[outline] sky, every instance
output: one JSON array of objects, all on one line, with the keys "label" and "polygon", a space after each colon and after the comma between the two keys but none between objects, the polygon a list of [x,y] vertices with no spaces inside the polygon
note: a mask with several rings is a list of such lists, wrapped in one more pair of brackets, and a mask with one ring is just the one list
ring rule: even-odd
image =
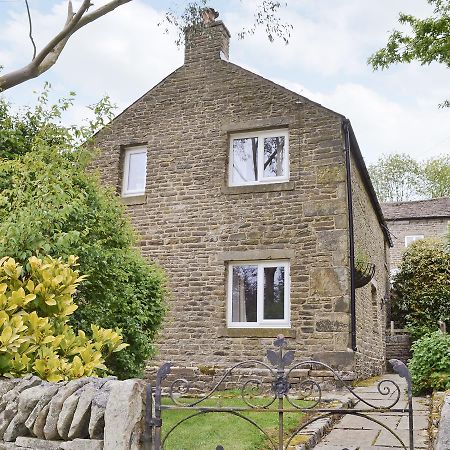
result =
[{"label": "sky", "polygon": [[[288,46],[281,41],[270,43],[262,29],[240,41],[236,35],[253,22],[256,0],[212,1],[207,4],[217,9],[232,35],[230,46],[230,61],[278,83],[348,117],[351,121],[366,163],[375,163],[382,154],[405,153],[418,160],[450,153],[450,108],[440,110],[437,105],[450,96],[449,69],[437,64],[422,66],[416,64],[392,66],[389,70],[374,72],[367,64],[367,58],[386,43],[389,31],[399,27],[397,20],[399,12],[407,12],[419,16],[431,15],[432,10],[425,0],[287,0],[287,7],[281,11],[282,18],[293,26]],[[78,93],[75,107],[65,121],[78,123],[89,114],[85,106],[95,103],[106,93],[118,107],[117,113],[124,109],[183,63],[183,48],[176,47],[176,31],[164,32],[164,14],[168,8],[177,9],[184,1],[134,0],[78,31],[69,41],[56,65],[40,77],[6,91],[3,95],[15,106],[34,104],[35,92],[42,89],[45,80],[52,84],[54,99],[67,95],[71,91]],[[28,37],[28,22],[24,0],[0,0],[0,64],[5,72],[16,69],[28,63],[32,55],[32,47]],[[67,0],[29,0],[33,22],[33,33],[39,49],[65,23]],[[94,8],[104,4],[106,0],[93,0]]]}]

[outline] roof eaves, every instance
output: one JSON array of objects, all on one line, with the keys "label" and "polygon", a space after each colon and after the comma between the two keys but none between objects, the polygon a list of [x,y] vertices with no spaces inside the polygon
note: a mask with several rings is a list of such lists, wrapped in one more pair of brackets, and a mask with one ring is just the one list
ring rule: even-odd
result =
[{"label": "roof eaves", "polygon": [[354,158],[362,179],[369,195],[373,207],[377,216],[379,223],[388,242],[390,247],[393,247],[393,242],[385,219],[382,210],[372,183],[358,143],[349,119],[348,122],[350,134],[350,150]]}]

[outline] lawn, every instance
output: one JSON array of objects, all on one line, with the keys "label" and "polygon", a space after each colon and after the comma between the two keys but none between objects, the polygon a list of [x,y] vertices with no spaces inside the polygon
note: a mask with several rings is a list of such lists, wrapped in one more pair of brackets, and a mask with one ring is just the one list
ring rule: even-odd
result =
[{"label": "lawn", "polygon": [[[200,415],[184,422],[168,437],[164,447],[165,450],[215,450],[218,445],[222,445],[225,450],[260,450],[272,448],[268,443],[267,438],[255,427],[245,420],[228,413],[218,413],[214,412]],[[270,412],[246,412],[242,414],[254,421],[265,431],[269,434],[275,443],[277,443],[278,429],[278,414]],[[219,407],[247,407],[238,394],[220,394],[213,398],[202,402],[200,406]],[[163,437],[176,423],[190,415],[196,411],[166,411],[162,412],[163,425],[162,430]],[[288,413],[284,414],[285,437],[297,428],[304,415],[300,412],[297,413]],[[260,406],[267,404],[269,399],[260,397],[251,399],[252,404]],[[168,405],[173,404],[166,399],[163,403]],[[183,401],[192,401],[195,399],[183,399]],[[276,408],[276,401],[270,408]],[[291,407],[285,401],[285,408]],[[304,407],[308,404],[303,402]]]}]

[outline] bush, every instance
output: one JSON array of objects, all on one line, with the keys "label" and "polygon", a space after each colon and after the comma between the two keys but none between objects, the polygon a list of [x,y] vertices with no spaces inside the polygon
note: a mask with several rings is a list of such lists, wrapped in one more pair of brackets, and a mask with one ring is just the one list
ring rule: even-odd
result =
[{"label": "bush", "polygon": [[77,335],[68,323],[69,317],[77,308],[73,300],[78,285],[85,278],[72,268],[77,260],[71,255],[67,264],[60,259],[30,257],[26,270],[11,258],[5,257],[0,260],[0,376],[17,377],[30,373],[37,375],[43,379],[54,382],[87,376],[97,376],[107,371],[104,362],[107,357],[127,347],[122,341],[120,330],[104,329],[91,324],[92,339],[88,338],[84,332],[80,330]]},{"label": "bush", "polygon": [[408,365],[412,376],[413,386],[413,392],[416,394],[428,393],[434,390],[445,390],[450,388],[450,335],[435,331],[418,339],[412,346],[413,356]]},{"label": "bush", "polygon": [[435,239],[422,239],[411,244],[405,252],[393,284],[393,318],[400,322],[404,319],[404,323],[411,332],[413,339],[417,339],[428,331],[437,329],[439,320],[443,320],[450,326],[450,253],[445,243]]},{"label": "bush", "polygon": [[[0,109],[0,225],[0,257],[8,255],[24,265],[31,256],[42,257],[48,255],[65,258],[73,254],[79,256],[79,270],[88,276],[79,287],[77,302],[79,307],[69,321],[76,330],[82,330],[88,335],[92,333],[90,324],[95,323],[106,328],[122,327],[124,341],[130,345],[120,353],[115,353],[107,362],[108,368],[121,378],[140,376],[146,361],[153,353],[152,340],[162,321],[164,311],[163,302],[165,280],[161,270],[154,265],[149,265],[136,249],[137,239],[124,213],[124,208],[112,189],[102,186],[98,178],[88,167],[93,150],[77,146],[77,139],[86,138],[103,122],[100,116],[86,128],[65,127],[55,122],[68,102],[63,100],[59,105],[48,106],[45,91],[37,107],[23,115],[11,115],[7,105]],[[103,107],[101,102],[93,111],[101,113]],[[3,129],[1,123],[6,123],[9,129]]]}]

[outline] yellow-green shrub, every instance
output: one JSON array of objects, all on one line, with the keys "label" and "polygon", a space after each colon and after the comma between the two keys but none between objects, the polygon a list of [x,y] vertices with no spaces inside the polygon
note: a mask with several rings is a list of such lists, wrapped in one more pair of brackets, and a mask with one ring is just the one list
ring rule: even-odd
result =
[{"label": "yellow-green shrub", "polygon": [[46,380],[54,382],[87,376],[98,376],[106,371],[105,360],[111,353],[120,351],[128,345],[122,342],[120,330],[104,329],[91,324],[92,338],[87,337],[82,330],[76,334],[68,323],[69,317],[78,308],[73,299],[77,286],[85,278],[72,268],[76,265],[76,257],[70,256],[67,263],[47,256],[42,259],[34,257],[29,258],[26,270],[13,259],[9,257],[0,258],[0,376],[17,377],[32,373]]}]

